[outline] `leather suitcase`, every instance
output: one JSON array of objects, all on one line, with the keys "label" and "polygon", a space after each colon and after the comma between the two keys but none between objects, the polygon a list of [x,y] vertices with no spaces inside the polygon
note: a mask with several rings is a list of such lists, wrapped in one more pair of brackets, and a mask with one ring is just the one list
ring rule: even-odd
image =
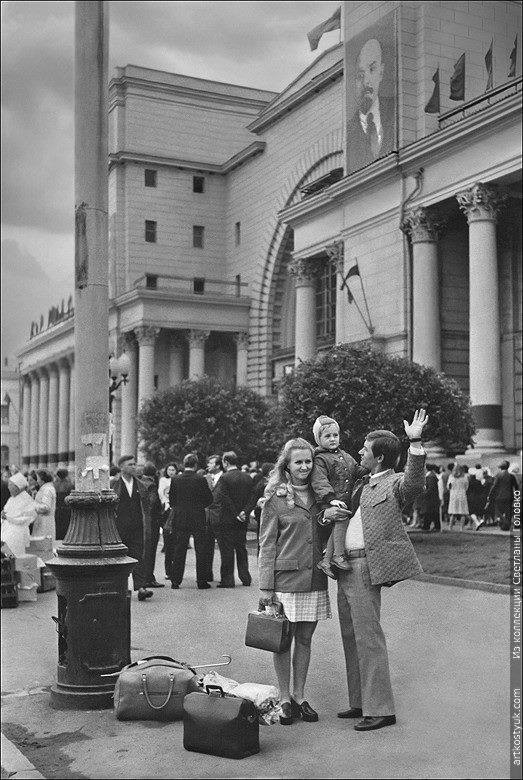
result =
[{"label": "leather suitcase", "polygon": [[279,653],[286,652],[290,647],[292,640],[292,636],[290,624],[281,611],[279,615],[275,615],[262,611],[248,613],[248,619],[245,638],[245,646],[266,650],[275,653]]},{"label": "leather suitcase", "polygon": [[[259,739],[259,723],[257,709],[251,701],[233,696],[226,696],[220,686],[206,686],[207,693],[189,693],[185,698],[183,704],[183,745],[186,750],[228,758],[241,759],[260,752]],[[212,689],[218,689],[219,695],[208,693]]]},{"label": "leather suitcase", "polygon": [[192,668],[169,657],[163,656],[150,656],[123,668],[116,682],[114,694],[114,711],[118,720],[149,720],[172,721],[181,719],[183,714],[183,700],[186,694],[199,690],[196,674]]}]

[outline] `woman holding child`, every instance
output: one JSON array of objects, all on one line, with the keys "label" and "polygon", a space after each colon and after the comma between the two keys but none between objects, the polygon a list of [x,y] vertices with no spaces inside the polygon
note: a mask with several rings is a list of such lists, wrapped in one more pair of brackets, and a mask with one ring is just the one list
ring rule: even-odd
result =
[{"label": "woman holding child", "polygon": [[265,493],[266,500],[261,513],[259,563],[260,603],[266,605],[274,603],[281,604],[284,612],[292,627],[294,648],[293,661],[293,697],[290,693],[291,650],[273,655],[275,669],[278,680],[283,713],[280,722],[288,726],[297,718],[310,722],[318,721],[318,715],[304,698],[304,689],[310,660],[311,642],[318,620],[331,617],[326,574],[318,568],[325,539],[325,530],[318,525],[317,518],[320,506],[316,501],[310,482],[314,452],[312,447],[305,439],[295,438],[286,443],[269,478]]}]

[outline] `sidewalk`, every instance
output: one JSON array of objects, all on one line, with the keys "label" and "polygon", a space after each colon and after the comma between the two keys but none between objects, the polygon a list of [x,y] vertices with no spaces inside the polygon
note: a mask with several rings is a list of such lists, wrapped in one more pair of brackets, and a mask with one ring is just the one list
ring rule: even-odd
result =
[{"label": "sidewalk", "polygon": [[[182,723],[118,722],[111,710],[68,712],[51,709],[48,688],[55,680],[57,656],[56,632],[50,616],[56,613],[56,593],[40,594],[37,602],[2,611],[2,730],[44,778],[375,778],[495,778],[508,776],[509,761],[508,596],[409,580],[383,593],[382,621],[387,636],[398,723],[394,727],[359,735],[350,724],[336,718],[336,711],[348,706],[342,650],[336,611],[335,584],[329,585],[334,619],[320,622],[315,636],[306,697],[320,713],[320,723],[260,727],[261,753],[240,762],[187,752],[182,748]],[[164,654],[195,663],[209,663],[228,652],[233,659],[225,674],[242,682],[275,683],[271,655],[243,646],[246,614],[257,606],[256,576],[251,588],[196,590],[193,551],[189,550],[187,575],[179,591],[156,590],[151,602],[132,602],[132,660],[151,654]],[[3,776],[24,777],[3,753]],[[255,558],[250,554],[251,571],[256,574]]]}]

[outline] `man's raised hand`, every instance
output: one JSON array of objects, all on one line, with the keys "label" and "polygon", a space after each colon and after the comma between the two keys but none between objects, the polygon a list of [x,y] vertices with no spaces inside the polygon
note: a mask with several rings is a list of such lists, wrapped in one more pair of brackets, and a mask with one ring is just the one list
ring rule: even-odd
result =
[{"label": "man's raised hand", "polygon": [[403,420],[404,424],[405,432],[409,439],[420,439],[422,434],[423,429],[427,423],[429,418],[426,414],[425,409],[421,408],[415,412],[412,422],[410,426],[407,420]]}]

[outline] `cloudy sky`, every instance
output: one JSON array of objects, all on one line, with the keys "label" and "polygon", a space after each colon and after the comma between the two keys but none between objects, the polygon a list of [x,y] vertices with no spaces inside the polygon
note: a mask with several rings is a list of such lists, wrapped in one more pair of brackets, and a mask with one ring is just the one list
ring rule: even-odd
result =
[{"label": "cloudy sky", "polygon": [[[31,319],[37,319],[72,292],[74,242],[72,223],[74,208],[74,118],[73,114],[74,2],[27,2],[19,0],[2,2],[2,334],[2,355],[11,357],[28,336]],[[110,2],[110,68],[131,64],[278,91],[282,89],[324,49],[339,41],[338,30],[324,35],[316,52],[310,52],[306,34],[340,5],[339,0],[281,2],[181,2]]]}]

